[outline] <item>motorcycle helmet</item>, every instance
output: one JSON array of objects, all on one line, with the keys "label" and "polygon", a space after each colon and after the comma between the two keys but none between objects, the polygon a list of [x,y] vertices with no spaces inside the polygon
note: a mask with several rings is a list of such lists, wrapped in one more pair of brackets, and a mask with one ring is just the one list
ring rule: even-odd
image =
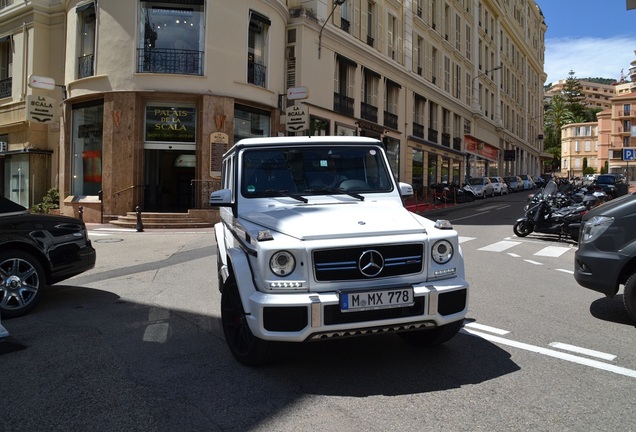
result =
[{"label": "motorcycle helmet", "polygon": [[593,194],[588,194],[583,198],[582,202],[585,207],[589,210],[594,207],[595,207],[600,204],[600,200]]}]

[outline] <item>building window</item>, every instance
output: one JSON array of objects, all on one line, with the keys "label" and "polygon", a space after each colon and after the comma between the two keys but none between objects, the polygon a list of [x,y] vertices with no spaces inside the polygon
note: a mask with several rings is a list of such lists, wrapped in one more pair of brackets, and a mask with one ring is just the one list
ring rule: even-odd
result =
[{"label": "building window", "polygon": [[378,106],[377,99],[380,75],[366,68],[364,70],[363,77],[361,101],[361,115],[362,119],[368,120],[376,123],[378,119]]},{"label": "building window", "polygon": [[384,126],[395,129],[398,129],[398,109],[399,99],[400,85],[391,81],[387,79],[386,81],[385,98]]},{"label": "building window", "polygon": [[163,1],[141,1],[139,46],[137,71],[143,73],[155,73],[197,75],[202,75],[203,71],[204,21],[204,0],[190,0],[186,1],[170,0]]},{"label": "building window", "polygon": [[375,23],[375,2],[368,2],[367,5],[367,45],[374,47],[374,29],[377,27]]},{"label": "building window", "polygon": [[308,135],[313,136],[326,136],[330,135],[330,120],[312,116],[310,116],[310,123],[308,133]]},{"label": "building window", "polygon": [[0,38],[0,98],[10,97],[12,93],[12,42],[9,36]]},{"label": "building window", "polygon": [[266,137],[271,136],[271,113],[268,111],[242,105],[236,105],[234,112],[234,142],[238,142],[241,139],[255,137]]},{"label": "building window", "polygon": [[266,87],[266,68],[268,35],[271,24],[270,20],[262,15],[254,11],[250,11],[248,50],[248,56],[247,69],[248,71],[247,82],[262,87]]},{"label": "building window", "polygon": [[94,64],[95,42],[96,22],[95,3],[89,3],[76,8],[79,34],[78,41],[78,62],[77,77],[82,78],[94,75]]},{"label": "building window", "polygon": [[421,76],[422,76],[423,72],[424,40],[421,36],[417,36],[416,51],[416,55],[414,56],[416,60],[416,73]]},{"label": "building window", "polygon": [[388,14],[387,39],[387,55],[393,60],[397,60],[398,54],[397,52],[398,48],[398,22],[396,17],[391,14]]},{"label": "building window", "polygon": [[336,59],[336,64],[334,80],[334,111],[350,116],[353,116],[354,112],[354,100],[353,96],[354,80],[355,71],[357,67],[357,63],[338,55]]},{"label": "building window", "polygon": [[99,100],[73,105],[71,122],[72,132],[72,142],[71,180],[70,195],[83,196],[87,195],[96,196],[102,188],[102,142],[103,120],[103,100]]}]

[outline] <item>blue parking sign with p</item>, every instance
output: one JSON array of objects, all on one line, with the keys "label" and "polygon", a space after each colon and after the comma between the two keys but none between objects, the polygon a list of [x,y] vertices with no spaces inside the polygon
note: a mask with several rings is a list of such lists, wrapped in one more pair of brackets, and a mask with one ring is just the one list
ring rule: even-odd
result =
[{"label": "blue parking sign with p", "polygon": [[636,159],[636,148],[623,148],[623,160],[626,161],[635,161]]}]

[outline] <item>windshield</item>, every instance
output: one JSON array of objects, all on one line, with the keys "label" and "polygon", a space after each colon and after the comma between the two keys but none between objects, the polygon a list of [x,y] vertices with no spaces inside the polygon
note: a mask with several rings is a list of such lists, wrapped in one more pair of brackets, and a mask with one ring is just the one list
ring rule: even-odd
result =
[{"label": "windshield", "polygon": [[337,146],[292,148],[268,148],[246,149],[242,155],[242,165],[241,194],[248,198],[258,198],[266,196],[315,195],[346,193],[367,193],[390,192],[393,187],[390,177],[390,173],[385,163],[380,149],[372,146]]},{"label": "windshield", "polygon": [[469,184],[473,186],[483,185],[483,179],[479,178],[469,178],[468,181]]},{"label": "windshield", "polygon": [[615,178],[616,177],[610,176],[601,175],[596,179],[597,184],[614,184],[616,183]]},{"label": "windshield", "polygon": [[555,194],[557,192],[558,188],[555,182],[553,181],[549,181],[543,190],[543,195],[545,195],[546,196]]}]

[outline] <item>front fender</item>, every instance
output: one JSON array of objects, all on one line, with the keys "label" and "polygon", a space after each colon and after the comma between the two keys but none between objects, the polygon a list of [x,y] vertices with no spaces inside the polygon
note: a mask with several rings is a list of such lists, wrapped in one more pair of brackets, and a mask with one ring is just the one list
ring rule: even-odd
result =
[{"label": "front fender", "polygon": [[232,270],[230,276],[234,276],[245,313],[251,314],[249,298],[256,290],[256,288],[253,282],[252,273],[247,255],[240,248],[229,248],[227,255],[229,262],[228,264]]}]

